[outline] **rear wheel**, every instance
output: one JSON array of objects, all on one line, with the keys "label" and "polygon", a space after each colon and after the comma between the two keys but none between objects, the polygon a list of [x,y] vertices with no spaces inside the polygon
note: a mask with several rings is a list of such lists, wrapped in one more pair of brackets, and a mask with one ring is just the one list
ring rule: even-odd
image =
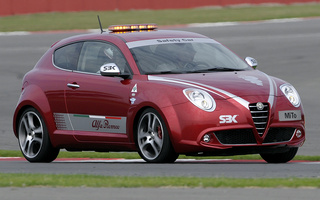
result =
[{"label": "rear wheel", "polygon": [[266,162],[271,163],[284,163],[288,162],[294,158],[298,150],[298,148],[291,148],[286,152],[282,153],[266,154],[261,153],[260,155]]},{"label": "rear wheel", "polygon": [[159,163],[172,163],[178,158],[178,154],[174,150],[170,140],[167,128],[164,122],[161,117],[156,110],[150,108],[145,110],[139,118],[136,139],[136,143],[138,147],[138,151],[140,155],[144,160],[148,162]]},{"label": "rear wheel", "polygon": [[57,156],[60,150],[52,147],[46,126],[40,114],[35,108],[29,108],[24,111],[19,120],[18,125],[18,134],[19,146],[23,155],[28,161],[33,162],[50,162],[54,160]]}]

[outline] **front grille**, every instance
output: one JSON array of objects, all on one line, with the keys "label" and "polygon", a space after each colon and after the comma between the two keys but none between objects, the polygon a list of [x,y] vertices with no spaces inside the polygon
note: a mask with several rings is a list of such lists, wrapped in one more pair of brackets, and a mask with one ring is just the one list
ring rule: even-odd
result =
[{"label": "front grille", "polygon": [[257,144],[256,141],[256,140],[251,129],[238,129],[234,130],[230,130],[218,131],[214,132],[215,135],[221,144],[232,145],[239,144]]},{"label": "front grille", "polygon": [[264,139],[263,143],[268,143],[285,142],[290,141],[295,131],[295,128],[270,128],[265,139]]},{"label": "front grille", "polygon": [[253,120],[257,131],[258,131],[259,135],[262,136],[266,129],[269,117],[269,104],[267,103],[263,103],[264,107],[262,110],[258,110],[256,103],[252,103],[254,104],[250,104],[249,107],[252,117]]}]

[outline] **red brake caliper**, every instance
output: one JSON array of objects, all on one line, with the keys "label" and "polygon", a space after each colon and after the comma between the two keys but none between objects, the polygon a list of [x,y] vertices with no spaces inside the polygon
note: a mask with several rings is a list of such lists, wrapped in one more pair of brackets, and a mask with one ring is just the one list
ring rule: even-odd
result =
[{"label": "red brake caliper", "polygon": [[158,131],[157,129],[158,136],[161,140],[162,138],[162,130],[160,126],[157,127]]}]

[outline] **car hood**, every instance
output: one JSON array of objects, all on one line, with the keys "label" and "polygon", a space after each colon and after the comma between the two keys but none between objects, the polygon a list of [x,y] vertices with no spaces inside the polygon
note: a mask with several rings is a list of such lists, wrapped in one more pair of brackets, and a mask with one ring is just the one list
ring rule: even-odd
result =
[{"label": "car hood", "polygon": [[275,80],[266,74],[257,70],[253,70],[251,71],[245,71],[223,72],[208,73],[190,74],[184,74],[156,75],[149,75],[148,78],[151,81],[159,81],[164,82],[167,84],[174,85],[186,88],[196,88],[204,90],[210,93],[216,100],[221,99],[227,99],[232,98],[236,100],[240,103],[244,105],[248,105],[248,102],[268,102],[273,105],[274,98],[277,94],[277,89],[276,85]]}]

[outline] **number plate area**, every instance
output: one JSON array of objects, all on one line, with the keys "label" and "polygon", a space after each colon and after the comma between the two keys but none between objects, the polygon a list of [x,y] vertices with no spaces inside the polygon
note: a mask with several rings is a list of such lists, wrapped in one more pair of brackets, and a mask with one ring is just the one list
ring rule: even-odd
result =
[{"label": "number plate area", "polygon": [[288,111],[279,111],[279,121],[296,121],[301,120],[301,111],[299,110],[290,110]]}]

